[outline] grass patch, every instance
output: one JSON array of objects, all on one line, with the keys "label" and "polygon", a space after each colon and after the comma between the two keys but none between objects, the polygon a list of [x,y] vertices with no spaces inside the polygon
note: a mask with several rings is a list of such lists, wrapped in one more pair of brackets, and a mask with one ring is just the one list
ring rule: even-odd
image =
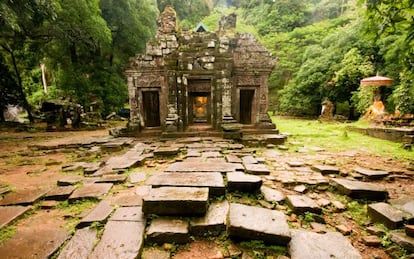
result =
[{"label": "grass patch", "polygon": [[9,239],[15,235],[17,231],[17,228],[14,226],[7,226],[0,229],[0,245],[2,245],[5,241]]},{"label": "grass patch", "polygon": [[286,255],[287,253],[287,248],[283,246],[270,245],[266,245],[262,240],[253,240],[249,241],[244,241],[240,243],[240,247],[249,251],[248,253],[255,258],[268,258],[269,256]]},{"label": "grass patch", "polygon": [[366,152],[378,155],[391,157],[400,160],[410,160],[414,159],[414,152],[408,151],[402,148],[402,144],[376,138],[375,138],[347,130],[346,127],[351,126],[367,127],[368,126],[366,122],[345,123],[333,122],[322,122],[315,120],[295,119],[291,119],[274,116],[271,118],[281,132],[290,134],[289,141],[301,142],[306,146],[315,146],[320,147],[332,152],[338,152],[350,150],[353,150],[361,152]]}]

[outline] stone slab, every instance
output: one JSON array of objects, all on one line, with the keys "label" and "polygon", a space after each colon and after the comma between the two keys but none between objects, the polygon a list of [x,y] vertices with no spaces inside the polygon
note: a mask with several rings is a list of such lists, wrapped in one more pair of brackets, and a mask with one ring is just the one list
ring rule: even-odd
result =
[{"label": "stone slab", "polygon": [[243,158],[242,156],[242,160],[243,164],[258,164],[258,161],[252,156],[244,156]]},{"label": "stone slab", "polygon": [[94,176],[101,176],[101,175],[113,173],[114,171],[118,171],[125,170],[135,167],[141,164],[145,161],[147,157],[143,154],[142,156],[143,150],[136,150],[132,149],[124,154],[123,155],[111,157],[106,163],[105,166],[100,169],[91,175]]},{"label": "stone slab", "polygon": [[77,176],[68,176],[58,180],[57,183],[58,186],[62,186],[75,185],[82,182],[84,178],[84,177],[76,175]]},{"label": "stone slab", "polygon": [[414,252],[414,238],[406,235],[404,232],[400,232],[396,231],[391,233],[390,236],[391,241],[397,244],[407,250],[411,252]]},{"label": "stone slab", "polygon": [[180,152],[180,148],[178,147],[160,147],[156,149],[153,152],[155,156],[172,156],[176,155]]},{"label": "stone slab", "polygon": [[49,200],[56,200],[60,201],[65,200],[70,196],[77,187],[75,186],[71,186],[60,186],[55,188],[50,191],[45,195],[44,199]]},{"label": "stone slab", "polygon": [[404,229],[407,236],[414,237],[414,225],[405,225]]},{"label": "stone slab", "polygon": [[88,184],[81,187],[77,189],[73,192],[69,198],[69,200],[83,199],[88,198],[99,198],[109,192],[110,189],[112,188],[113,184],[109,183],[94,183],[92,184]]},{"label": "stone slab", "polygon": [[376,180],[381,179],[389,175],[389,172],[384,171],[380,170],[372,170],[364,168],[358,167],[353,169],[354,172],[359,174],[368,179],[372,180]]},{"label": "stone slab", "polygon": [[227,182],[228,190],[230,191],[251,192],[257,192],[260,188],[262,184],[262,180],[259,176],[246,174],[242,172],[230,172],[232,173],[227,173]]},{"label": "stone slab", "polygon": [[291,167],[301,167],[305,166],[305,163],[300,161],[288,161],[287,164]]},{"label": "stone slab", "polygon": [[294,213],[299,214],[304,214],[305,212],[309,212],[313,213],[320,214],[322,211],[321,207],[313,200],[305,195],[287,195],[287,199],[286,200],[289,206],[293,211]]},{"label": "stone slab", "polygon": [[384,224],[387,228],[392,229],[396,229],[402,227],[404,220],[410,216],[406,213],[401,211],[387,203],[383,202],[371,204],[367,206],[367,213],[368,215],[374,223],[380,223]]},{"label": "stone slab", "polygon": [[414,224],[414,198],[407,198],[409,199],[391,200],[389,201],[392,205],[405,212],[406,212],[412,216],[409,217],[409,221],[413,223],[411,224]]},{"label": "stone slab", "polygon": [[42,200],[44,201],[40,201],[39,206],[42,209],[51,209],[58,206],[60,203],[59,201],[53,200]]},{"label": "stone slab", "polygon": [[287,245],[292,237],[288,226],[286,217],[282,212],[263,208],[249,206],[235,203],[231,203],[230,206],[229,225],[228,230],[229,236],[237,238],[253,240],[261,240],[268,244],[283,245]]},{"label": "stone slab", "polygon": [[203,159],[218,158],[223,158],[223,154],[222,154],[218,151],[209,151],[207,152],[202,152],[201,156]]},{"label": "stone slab", "polygon": [[99,222],[101,223],[105,221],[109,216],[113,210],[114,209],[108,201],[104,200],[97,204],[83,219],[82,217],[82,219],[77,226],[78,228],[82,228],[88,226],[94,222]]},{"label": "stone slab", "polygon": [[97,229],[89,228],[84,228],[76,230],[74,235],[68,243],[62,250],[57,258],[60,259],[87,258],[90,255],[97,240]]},{"label": "stone slab", "polygon": [[209,192],[208,188],[179,187],[162,187],[158,188],[152,188],[149,194],[143,198],[143,212],[146,214],[169,215],[181,215],[185,216],[192,215],[202,215],[206,213],[208,204]]},{"label": "stone slab", "polygon": [[7,225],[31,209],[31,207],[27,206],[1,206],[0,209],[0,229],[3,227]]},{"label": "stone slab", "polygon": [[139,258],[142,249],[144,236],[145,226],[145,222],[127,221],[108,221],[105,227],[102,237],[100,241],[95,248],[89,258],[102,258],[115,259],[119,258],[126,259],[132,259]]},{"label": "stone slab", "polygon": [[212,196],[220,196],[225,194],[225,187],[223,177],[220,173],[185,173],[183,176],[183,173],[161,173],[151,176],[146,182],[146,184],[156,188],[157,187],[169,186],[184,187],[205,187],[209,188],[209,194]]},{"label": "stone slab", "polygon": [[257,175],[268,175],[270,174],[270,170],[266,165],[262,164],[244,164],[245,168],[245,172],[250,174]]},{"label": "stone slab", "polygon": [[240,164],[231,163],[223,162],[206,162],[202,163],[196,162],[187,162],[183,161],[185,162],[178,162],[174,163],[167,168],[166,172],[219,172],[221,173],[232,172],[240,170]]},{"label": "stone slab", "polygon": [[117,221],[130,221],[145,222],[146,220],[142,211],[142,207],[140,206],[136,206],[132,207],[122,207],[117,209],[110,219],[110,220]]},{"label": "stone slab", "polygon": [[353,198],[361,199],[376,200],[381,201],[379,200],[384,200],[388,197],[388,193],[386,189],[380,185],[376,184],[359,181],[350,180],[342,179],[332,179],[333,183],[335,184],[338,191]]},{"label": "stone slab", "polygon": [[284,170],[277,170],[275,176],[277,181],[281,182],[285,185],[301,184],[314,185],[324,185],[329,183],[329,179],[321,174],[322,173],[316,172],[302,170],[300,171],[296,171],[290,170],[292,171]]},{"label": "stone slab", "polygon": [[291,258],[298,259],[309,259],[311,254],[313,258],[326,258],[361,259],[362,257],[359,253],[357,249],[354,248],[348,239],[341,234],[337,232],[328,232],[324,234],[320,234],[306,231],[298,230],[292,230],[292,239],[288,246],[288,250]]},{"label": "stone slab", "polygon": [[136,173],[132,173],[129,175],[130,181],[130,183],[134,184],[136,183],[140,183],[145,181],[147,177],[146,173],[140,172]]},{"label": "stone slab", "polygon": [[228,154],[227,156],[226,154],[226,159],[228,163],[242,163],[242,161],[238,156],[230,154]]},{"label": "stone slab", "polygon": [[103,175],[96,180],[95,182],[98,183],[113,183],[115,184],[124,183],[128,177],[127,175],[119,174],[106,174],[108,175]]},{"label": "stone slab", "polygon": [[261,186],[260,190],[266,201],[271,202],[282,202],[286,197],[283,193],[279,191],[266,186]]},{"label": "stone slab", "polygon": [[190,233],[196,236],[217,235],[221,232],[226,230],[226,226],[229,209],[229,204],[226,200],[221,202],[215,202],[210,205],[207,212],[205,216],[200,218],[195,218],[190,221]]},{"label": "stone slab", "polygon": [[0,205],[31,205],[45,195],[48,191],[49,190],[41,189],[23,189],[25,190],[20,190],[16,192],[9,193],[1,200],[0,201]]},{"label": "stone slab", "polygon": [[312,169],[323,174],[323,175],[328,174],[339,174],[340,170],[338,167],[327,165],[316,165],[312,166]]},{"label": "stone slab", "polygon": [[152,220],[151,224],[148,229],[146,236],[146,243],[151,244],[156,244],[171,243],[182,244],[190,242],[189,229],[189,222],[183,219],[163,218],[157,218]]}]

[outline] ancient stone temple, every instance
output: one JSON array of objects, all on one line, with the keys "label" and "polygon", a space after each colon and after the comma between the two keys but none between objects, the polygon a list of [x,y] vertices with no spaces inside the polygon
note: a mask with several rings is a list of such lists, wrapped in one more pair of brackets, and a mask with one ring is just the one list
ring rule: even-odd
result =
[{"label": "ancient stone temple", "polygon": [[239,127],[241,131],[246,127],[276,132],[275,125],[271,123],[270,119],[267,113],[268,103],[268,78],[275,64],[275,58],[250,34],[240,34],[235,31],[236,21],[236,14],[225,17],[220,20],[218,32],[208,32],[204,27],[191,31],[180,30],[177,26],[175,12],[171,7],[167,7],[158,19],[158,30],[155,37],[147,43],[145,54],[141,54],[131,60],[125,72],[127,77],[131,112],[128,132],[140,132],[147,129],[158,129],[165,135],[188,131],[193,127],[206,126],[202,129],[220,132]]}]

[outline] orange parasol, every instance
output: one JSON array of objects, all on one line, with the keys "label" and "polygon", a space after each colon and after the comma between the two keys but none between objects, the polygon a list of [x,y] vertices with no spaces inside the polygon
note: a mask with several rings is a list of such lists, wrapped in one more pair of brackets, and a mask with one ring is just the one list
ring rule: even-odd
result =
[{"label": "orange parasol", "polygon": [[378,76],[376,76],[365,78],[360,81],[360,85],[363,86],[388,86],[392,85],[393,81],[391,78],[380,76],[376,75]]}]

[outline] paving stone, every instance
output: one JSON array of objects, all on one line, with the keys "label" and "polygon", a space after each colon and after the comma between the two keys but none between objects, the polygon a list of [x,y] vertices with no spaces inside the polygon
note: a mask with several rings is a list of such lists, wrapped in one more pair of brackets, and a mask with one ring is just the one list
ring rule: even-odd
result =
[{"label": "paving stone", "polygon": [[305,166],[305,163],[298,161],[290,161],[286,163],[291,167],[301,167]]},{"label": "paving stone", "polygon": [[370,236],[364,236],[362,237],[362,241],[365,245],[373,247],[377,247],[381,246],[381,240],[378,236],[372,235],[368,235]]},{"label": "paving stone", "polygon": [[153,152],[155,156],[173,156],[177,155],[180,151],[180,148],[176,147],[160,147],[156,149]]},{"label": "paving stone", "polygon": [[247,173],[255,175],[268,175],[270,174],[270,170],[266,165],[262,164],[244,164],[246,170],[244,171]]},{"label": "paving stone", "polygon": [[97,240],[97,229],[89,228],[84,228],[76,230],[74,235],[68,243],[62,250],[57,258],[60,259],[86,258],[90,255]]},{"label": "paving stone", "polygon": [[409,237],[414,237],[414,225],[405,225],[405,227],[404,227],[406,235],[411,236]]},{"label": "paving stone", "polygon": [[391,241],[397,244],[407,250],[411,252],[414,252],[414,238],[409,236],[408,236],[403,232],[395,231],[397,232],[391,232],[390,237]]},{"label": "paving stone", "polygon": [[329,182],[328,178],[322,175],[321,173],[303,170],[301,171],[292,171],[282,170],[284,171],[277,170],[279,171],[275,172],[276,181],[282,182],[285,185],[299,184],[316,185],[324,185],[329,183]]},{"label": "paving stone", "polygon": [[82,219],[77,226],[77,228],[82,228],[88,226],[94,222],[98,222],[103,223],[109,216],[113,210],[114,209],[108,201],[104,200],[97,204],[83,219],[82,217]]},{"label": "paving stone", "polygon": [[143,202],[143,211],[145,214],[168,215],[204,215],[207,210],[209,193],[208,188],[179,187],[161,187],[159,188],[152,188],[147,196],[144,197]]},{"label": "paving stone", "polygon": [[361,175],[368,179],[375,180],[381,179],[389,175],[389,172],[384,171],[380,170],[372,170],[364,168],[358,167],[356,168],[354,168],[353,171]]},{"label": "paving stone", "polygon": [[57,185],[60,186],[76,185],[77,184],[82,182],[84,178],[85,177],[80,176],[76,175],[78,176],[68,176],[61,179],[57,181]]},{"label": "paving stone", "polygon": [[59,205],[60,203],[59,201],[53,200],[44,200],[46,201],[41,201],[39,205],[40,208],[43,209],[51,209]]},{"label": "paving stone", "polygon": [[277,148],[280,150],[284,151],[289,150],[289,147],[288,147],[284,145],[277,145]]},{"label": "paving stone", "polygon": [[310,255],[314,258],[333,258],[360,259],[362,258],[357,249],[355,249],[347,238],[337,232],[328,232],[325,234],[320,234],[306,231],[298,230],[292,230],[292,239],[288,246],[288,250],[291,258],[298,259],[309,259]]},{"label": "paving stone", "polygon": [[218,151],[214,151],[210,152],[202,152],[201,157],[205,159],[212,158],[221,158],[224,156]]},{"label": "paving stone", "polygon": [[368,205],[367,209],[367,213],[371,220],[376,223],[380,223],[384,224],[387,228],[392,229],[394,229],[402,227],[404,219],[410,216],[406,213],[401,211],[387,203],[381,202],[380,203],[376,203]]},{"label": "paving stone", "polygon": [[285,245],[290,242],[291,236],[286,217],[282,212],[273,210],[239,204],[231,203],[230,208],[229,224],[228,229],[229,236],[237,238],[253,240],[262,240],[268,244]]},{"label": "paving stone", "polygon": [[222,173],[238,171],[240,170],[240,164],[222,162],[216,163],[218,162],[207,162],[203,163],[195,162],[176,162],[171,165],[167,168],[166,172],[218,172]]},{"label": "paving stone", "polygon": [[120,156],[116,156],[112,157],[106,162],[105,166],[99,169],[99,170],[92,174],[92,176],[101,176],[101,175],[113,173],[114,171],[118,171],[125,170],[138,166],[143,163],[146,159],[147,158],[144,154],[142,156],[143,150],[137,151],[139,150],[133,150],[133,149]]},{"label": "paving stone", "polygon": [[235,155],[229,154],[230,155],[226,155],[226,159],[228,163],[242,163],[242,161],[239,157]]},{"label": "paving stone", "polygon": [[207,211],[206,215],[200,218],[195,218],[190,221],[190,231],[192,235],[201,236],[208,234],[217,235],[221,232],[226,230],[226,226],[227,218],[229,210],[229,204],[226,200],[221,202],[215,202],[210,205]]},{"label": "paving stone", "polygon": [[127,175],[119,174],[109,174],[107,175],[103,175],[94,182],[99,183],[112,183],[116,184],[120,183],[124,183],[128,177]]},{"label": "paving stone", "polygon": [[286,200],[289,206],[293,211],[294,213],[298,214],[302,214],[306,212],[309,212],[319,214],[322,212],[321,207],[314,201],[310,198],[305,195],[287,195],[287,200]]},{"label": "paving stone", "polygon": [[31,205],[45,195],[48,191],[49,190],[41,189],[23,189],[25,190],[20,190],[16,192],[9,193],[1,200],[0,201],[0,205]]},{"label": "paving stone", "polygon": [[142,249],[144,236],[145,226],[145,222],[127,221],[108,221],[105,227],[102,237],[100,241],[95,248],[89,258],[113,258],[132,259],[139,258]]},{"label": "paving stone", "polygon": [[335,209],[335,212],[339,212],[347,210],[346,209],[346,204],[345,206],[342,202],[338,201],[332,201],[332,204]]},{"label": "paving stone", "polygon": [[393,206],[409,214],[411,215],[408,218],[409,222],[413,222],[414,225],[414,197],[411,197],[406,199],[392,200],[389,201]]},{"label": "paving stone", "polygon": [[56,200],[60,201],[65,200],[70,196],[77,187],[75,186],[60,186],[58,187],[57,187],[48,192],[47,193],[44,197],[44,199],[49,200]]},{"label": "paving stone", "polygon": [[385,188],[378,184],[368,183],[359,181],[342,179],[332,179],[336,186],[336,187],[340,193],[350,196],[352,198],[362,199],[375,200],[384,200],[388,197],[388,193]]},{"label": "paving stone", "polygon": [[152,186],[146,185],[140,185],[142,186],[137,186],[135,189],[135,193],[140,196],[143,197],[148,196],[152,188],[150,187]]},{"label": "paving stone", "polygon": [[161,187],[165,186],[188,187],[205,187],[209,188],[209,194],[212,196],[220,196],[225,194],[225,187],[223,177],[220,173],[185,173],[183,176],[183,173],[159,173],[161,174],[156,174],[150,177],[146,182],[147,185],[152,185],[153,188]]},{"label": "paving stone", "polygon": [[187,150],[186,158],[196,158],[201,157],[201,152],[197,150]]},{"label": "paving stone", "polygon": [[27,206],[0,206],[0,229],[5,226],[7,225],[31,209],[31,207]]},{"label": "paving stone", "polygon": [[266,186],[261,186],[260,190],[266,201],[271,202],[276,202],[278,203],[283,201],[286,197],[283,193],[279,191]]},{"label": "paving stone", "polygon": [[383,228],[376,226],[370,226],[366,228],[367,232],[370,234],[382,237],[382,235],[383,237],[386,233]]},{"label": "paving stone", "polygon": [[346,235],[346,236],[351,234],[352,232],[352,228],[348,226],[341,224],[336,226],[335,225],[336,230],[340,232],[341,234]]},{"label": "paving stone", "polygon": [[258,164],[258,161],[252,156],[244,156],[243,158],[242,156],[242,160],[243,164]]},{"label": "paving stone", "polygon": [[35,226],[18,228],[16,234],[11,238],[5,241],[0,247],[0,258],[50,258],[69,237],[68,233],[62,228],[48,227],[43,225],[41,226]]},{"label": "paving stone", "polygon": [[142,206],[142,196],[138,195],[135,191],[137,191],[133,188],[131,188],[126,190],[122,190],[115,194],[110,197],[111,199],[111,204],[115,206],[123,207],[127,207]]},{"label": "paving stone", "polygon": [[141,258],[144,259],[170,259],[170,252],[168,251],[166,251],[160,248],[155,247],[152,247],[148,248],[144,248]]},{"label": "paving stone", "polygon": [[136,173],[132,173],[129,175],[130,181],[130,183],[134,184],[136,183],[140,183],[145,181],[147,177],[146,173],[140,172]]},{"label": "paving stone", "polygon": [[338,167],[327,165],[316,165],[312,166],[312,169],[323,174],[323,175],[328,174],[339,174],[340,171]]},{"label": "paving stone", "polygon": [[94,183],[92,184],[87,184],[77,189],[69,196],[69,200],[81,199],[90,198],[99,198],[109,192],[109,191],[113,185],[114,184],[108,183]]},{"label": "paving stone", "polygon": [[229,191],[251,192],[255,192],[259,190],[262,184],[262,180],[259,176],[246,174],[241,172],[234,172],[230,173],[227,173],[227,186]]},{"label": "paving stone", "polygon": [[324,224],[319,223],[315,222],[311,222],[310,225],[313,231],[313,232],[318,233],[325,233],[330,232],[326,225]]},{"label": "paving stone", "polygon": [[145,222],[146,220],[142,211],[142,207],[140,206],[136,206],[132,207],[122,207],[117,209],[110,219],[110,220],[119,221],[132,221]]},{"label": "paving stone", "polygon": [[182,244],[190,242],[189,227],[189,222],[183,219],[163,218],[157,218],[152,220],[151,224],[148,229],[146,236],[146,243],[151,244],[156,244],[171,243]]},{"label": "paving stone", "polygon": [[305,193],[307,191],[307,187],[304,185],[299,185],[295,186],[293,190],[299,193]]}]

